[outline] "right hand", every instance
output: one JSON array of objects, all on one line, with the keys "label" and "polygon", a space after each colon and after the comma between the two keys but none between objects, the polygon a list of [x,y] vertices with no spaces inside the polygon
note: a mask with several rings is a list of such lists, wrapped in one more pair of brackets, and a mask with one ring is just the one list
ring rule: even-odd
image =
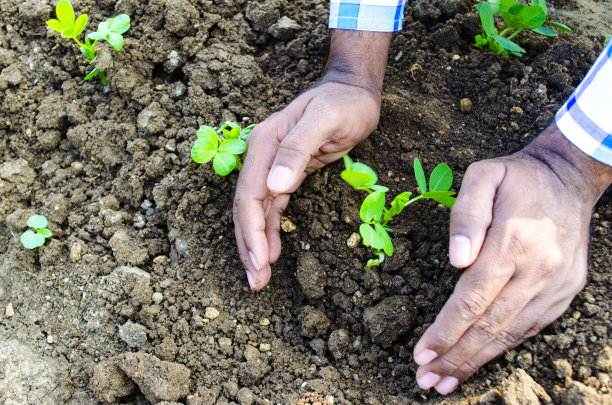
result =
[{"label": "right hand", "polygon": [[381,99],[380,90],[339,80],[336,74],[329,78],[324,77],[320,83],[298,97],[283,110],[274,114],[256,126],[247,138],[248,152],[238,180],[233,207],[236,240],[241,260],[246,269],[250,287],[254,290],[260,290],[267,284],[271,276],[270,264],[277,260],[281,252],[280,229],[281,214],[289,202],[290,194],[298,188],[308,174],[342,157],[375,129],[379,119]]}]

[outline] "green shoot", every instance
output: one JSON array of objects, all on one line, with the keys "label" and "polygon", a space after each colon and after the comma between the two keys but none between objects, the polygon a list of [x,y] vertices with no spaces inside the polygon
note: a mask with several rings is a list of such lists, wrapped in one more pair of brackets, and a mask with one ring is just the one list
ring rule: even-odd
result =
[{"label": "green shoot", "polygon": [[369,194],[364,200],[360,209],[360,216],[362,223],[359,229],[364,245],[371,247],[377,258],[367,261],[367,267],[379,266],[384,260],[385,256],[393,256],[393,246],[389,233],[393,231],[388,225],[395,215],[401,213],[404,208],[410,204],[421,199],[431,199],[452,209],[455,200],[455,192],[449,191],[452,185],[453,177],[450,167],[444,163],[437,165],[432,172],[429,178],[429,189],[421,163],[418,159],[414,159],[414,170],[419,192],[418,196],[412,197],[412,192],[402,192],[392,200],[390,207],[386,209],[386,194],[389,190],[388,188],[377,184],[378,177],[374,170],[365,164],[354,161],[346,154],[344,158],[345,169],[341,174],[341,178],[357,190],[364,190]]},{"label": "green shoot", "polygon": [[28,226],[35,230],[28,230],[21,235],[20,240],[25,249],[34,249],[44,245],[45,241],[53,236],[52,232],[47,228],[48,222],[47,218],[41,215],[31,215],[27,221]]},{"label": "green shoot", "polygon": [[256,124],[251,124],[243,129],[237,124],[230,121],[226,121],[216,130],[209,126],[202,125],[197,132],[197,138],[191,150],[191,156],[196,163],[204,164],[212,160],[214,169],[216,173],[222,176],[226,176],[236,168],[240,171],[242,168],[242,162],[239,156],[246,151],[247,147],[246,138]]},{"label": "green shoot", "polygon": [[[123,47],[124,40],[122,34],[129,30],[130,26],[130,17],[124,14],[108,19],[98,25],[98,31],[87,34],[83,43],[77,37],[81,35],[87,26],[88,18],[87,14],[83,14],[75,19],[75,15],[73,7],[69,0],[61,0],[57,3],[56,10],[57,19],[52,19],[46,22],[49,27],[53,30],[60,33],[62,37],[74,40],[79,47],[86,59],[86,63],[93,65],[96,58],[96,46],[99,40],[106,40],[116,51],[120,51]],[[89,80],[99,73],[102,84],[107,86],[106,74],[95,67],[83,80]]]},{"label": "green shoot", "polygon": [[[570,28],[561,23],[547,20],[547,8],[545,0],[531,0],[531,5],[527,5],[514,0],[489,0],[488,2],[478,3],[477,8],[480,17],[484,32],[483,34],[475,36],[475,46],[485,52],[490,52],[500,54],[510,54],[520,57],[527,51],[516,43],[512,39],[524,30],[530,30],[541,35],[553,37],[557,35],[554,30],[542,24],[547,24],[562,31],[573,32]],[[499,34],[495,25],[495,16],[501,16],[507,27]]]}]

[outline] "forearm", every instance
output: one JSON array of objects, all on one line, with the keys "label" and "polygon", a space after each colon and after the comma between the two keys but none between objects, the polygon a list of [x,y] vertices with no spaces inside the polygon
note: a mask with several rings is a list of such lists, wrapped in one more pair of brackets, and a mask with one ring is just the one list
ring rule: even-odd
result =
[{"label": "forearm", "polygon": [[393,33],[334,29],[331,36],[330,53],[324,75],[319,83],[337,82],[363,88],[380,96],[383,82],[390,44]]}]

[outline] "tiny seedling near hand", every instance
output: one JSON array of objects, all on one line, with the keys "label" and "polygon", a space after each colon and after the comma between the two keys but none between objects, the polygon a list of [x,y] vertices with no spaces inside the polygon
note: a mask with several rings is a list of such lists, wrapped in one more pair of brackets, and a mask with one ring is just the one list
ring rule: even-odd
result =
[{"label": "tiny seedling near hand", "polygon": [[48,221],[46,217],[41,215],[31,215],[27,221],[28,226],[35,230],[28,230],[21,235],[20,239],[23,246],[27,249],[34,249],[44,245],[45,241],[53,236],[52,232],[47,227],[48,225]]},{"label": "tiny seedling near hand", "polygon": [[235,122],[227,121],[222,124],[218,130],[205,125],[201,126],[197,132],[197,138],[191,150],[191,155],[194,161],[201,164],[206,163],[213,159],[213,167],[216,173],[222,176],[226,176],[236,168],[240,171],[242,168],[242,162],[239,156],[246,151],[247,147],[246,138],[256,124],[251,124],[243,129]]},{"label": "tiny seedling near hand", "polygon": [[[547,20],[547,8],[545,0],[531,0],[531,5],[527,5],[514,0],[491,0],[476,5],[485,34],[475,35],[475,46],[485,52],[490,52],[500,54],[511,54],[520,57],[527,51],[511,40],[524,30],[530,30],[541,35],[553,37],[557,35],[554,30],[543,25],[546,24],[566,32],[573,32],[570,28],[561,23]],[[507,27],[499,34],[496,28],[494,16],[501,16]]]},{"label": "tiny seedling near hand", "polygon": [[[69,0],[61,0],[57,3],[56,10],[57,19],[53,19],[46,22],[49,27],[53,30],[60,33],[63,38],[73,39],[77,44],[85,57],[88,64],[93,65],[96,58],[96,44],[101,40],[105,40],[110,43],[116,51],[120,51],[123,47],[124,40],[123,35],[130,27],[130,17],[124,14],[108,19],[98,25],[98,31],[87,34],[84,43],[80,42],[77,37],[85,30],[88,20],[88,14],[83,14],[75,19],[75,15],[73,7]],[[95,67],[83,80],[89,80],[99,73],[101,81],[105,87],[107,84],[105,72],[101,71]]]},{"label": "tiny seedling near hand", "polygon": [[396,196],[392,201],[390,208],[386,208],[386,194],[389,190],[388,188],[377,184],[378,177],[375,171],[364,163],[353,162],[349,155],[344,156],[345,169],[341,174],[341,178],[357,190],[364,190],[369,194],[364,200],[360,209],[360,217],[363,222],[359,229],[364,245],[372,248],[377,257],[366,262],[368,267],[378,266],[384,261],[385,255],[393,256],[393,246],[389,233],[393,231],[387,224],[408,205],[420,199],[431,199],[452,209],[455,199],[455,192],[449,191],[452,185],[453,179],[450,167],[444,163],[437,165],[430,176],[428,190],[425,173],[419,160],[414,159],[414,167],[415,175],[420,194],[412,199],[412,192],[404,192]]}]

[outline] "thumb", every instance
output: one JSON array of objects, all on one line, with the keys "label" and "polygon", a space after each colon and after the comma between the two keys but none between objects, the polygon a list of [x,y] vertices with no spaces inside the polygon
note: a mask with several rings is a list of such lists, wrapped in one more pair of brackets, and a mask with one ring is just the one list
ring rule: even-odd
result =
[{"label": "thumb", "polygon": [[493,219],[493,209],[496,192],[504,177],[505,171],[503,164],[485,161],[474,163],[468,167],[463,180],[459,194],[451,212],[450,225],[449,257],[451,265],[458,268],[465,268],[471,265],[478,257],[488,229]]},{"label": "thumb", "polygon": [[320,147],[326,143],[336,128],[331,120],[324,119],[321,114],[315,114],[307,109],[302,118],[291,130],[281,142],[267,179],[268,190],[278,194],[294,192],[304,178],[304,173],[311,160],[319,151]]}]

